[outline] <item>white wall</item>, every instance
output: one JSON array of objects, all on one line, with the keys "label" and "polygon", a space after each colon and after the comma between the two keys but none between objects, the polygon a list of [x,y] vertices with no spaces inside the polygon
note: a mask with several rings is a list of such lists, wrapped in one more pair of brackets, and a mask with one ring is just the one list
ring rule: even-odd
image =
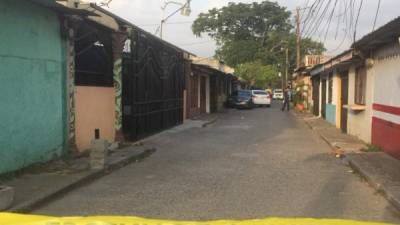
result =
[{"label": "white wall", "polygon": [[381,49],[375,53],[373,70],[375,71],[375,83],[376,91],[374,95],[374,103],[376,103],[384,105],[400,107],[400,56],[385,57],[385,55],[392,55],[387,51],[395,51],[400,52],[400,47],[398,43],[386,47]]},{"label": "white wall", "polygon": [[340,84],[340,79],[336,71],[336,69],[333,74],[333,78],[332,80],[333,84],[332,93],[332,103],[330,103],[337,106],[338,100],[338,87]]},{"label": "white wall", "polygon": [[206,83],[206,112],[209,113],[210,113],[210,78],[211,77],[207,76]]},{"label": "white wall", "polygon": [[[348,114],[348,123],[347,125],[349,134],[356,136],[365,142],[370,143],[371,141],[372,117],[372,108],[374,92],[374,87],[375,77],[373,69],[367,69],[366,95],[366,108],[364,111],[356,112],[349,109]],[[349,105],[355,105],[355,78],[356,68],[353,64],[349,71],[349,89],[348,87],[349,94],[348,98]]]}]

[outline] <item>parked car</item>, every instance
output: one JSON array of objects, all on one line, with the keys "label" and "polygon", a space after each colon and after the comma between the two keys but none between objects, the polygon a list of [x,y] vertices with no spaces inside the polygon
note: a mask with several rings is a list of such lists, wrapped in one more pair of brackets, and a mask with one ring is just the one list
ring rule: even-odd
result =
[{"label": "parked car", "polygon": [[252,98],[254,105],[260,106],[264,106],[269,107],[271,106],[271,98],[270,94],[265,91],[261,90],[252,90]]},{"label": "parked car", "polygon": [[277,99],[282,100],[284,98],[283,94],[283,90],[281,89],[274,89],[273,94],[273,99]]},{"label": "parked car", "polygon": [[227,103],[228,107],[239,108],[246,108],[250,109],[254,107],[254,105],[252,97],[252,92],[249,90],[237,90],[239,91],[234,91],[228,98]]}]

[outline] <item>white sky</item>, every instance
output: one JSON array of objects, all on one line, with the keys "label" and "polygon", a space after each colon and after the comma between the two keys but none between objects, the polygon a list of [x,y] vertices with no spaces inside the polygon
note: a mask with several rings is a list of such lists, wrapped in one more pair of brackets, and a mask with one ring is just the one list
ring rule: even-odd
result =
[{"label": "white sky", "polygon": [[[164,39],[199,56],[206,57],[214,56],[215,46],[214,42],[207,37],[198,38],[194,36],[191,30],[191,22],[195,20],[198,14],[214,7],[220,7],[225,5],[229,2],[245,2],[247,3],[256,1],[261,2],[261,0],[192,0],[192,13],[190,17],[185,17],[177,14],[166,23],[174,23],[178,22],[180,24],[167,24],[164,29]],[[155,32],[160,22],[162,13],[160,8],[163,0],[113,0],[108,10],[126,19],[152,33]],[[372,31],[373,24],[378,0],[365,0],[363,8],[360,17],[358,29],[358,38]],[[382,0],[380,12],[377,23],[377,27],[382,25],[399,16],[400,16],[400,0]],[[340,35],[335,41],[334,35],[330,33],[325,43],[328,50],[327,54],[334,55],[339,53],[350,47],[351,42],[351,38],[348,38],[339,49],[338,47],[344,37]],[[304,7],[307,1],[312,2],[308,0],[276,0],[281,6],[285,6],[291,10],[296,8],[296,6]],[[178,6],[170,5],[167,10],[166,15],[176,10]],[[336,26],[332,21],[331,29],[335,30]],[[175,0],[183,3],[185,0]],[[102,0],[94,0],[99,2]]]}]

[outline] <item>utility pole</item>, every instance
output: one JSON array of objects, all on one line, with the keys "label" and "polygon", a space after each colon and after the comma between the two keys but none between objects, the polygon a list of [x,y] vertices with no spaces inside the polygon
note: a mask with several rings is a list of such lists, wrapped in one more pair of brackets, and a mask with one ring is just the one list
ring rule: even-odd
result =
[{"label": "utility pole", "polygon": [[296,68],[299,68],[301,63],[301,37],[300,20],[300,7],[297,7],[296,10]]},{"label": "utility pole", "polygon": [[289,51],[288,47],[286,47],[285,52],[286,61],[285,66],[285,77],[284,88],[288,87],[287,86],[288,77],[289,61]]}]

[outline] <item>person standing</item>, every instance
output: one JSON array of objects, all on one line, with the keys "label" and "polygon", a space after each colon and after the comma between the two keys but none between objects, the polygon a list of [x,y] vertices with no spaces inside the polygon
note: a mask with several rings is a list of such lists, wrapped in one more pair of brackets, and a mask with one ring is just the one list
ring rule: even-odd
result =
[{"label": "person standing", "polygon": [[290,105],[290,91],[288,86],[284,91],[283,96],[284,100],[283,101],[283,105],[281,109],[283,112],[285,109],[285,107],[287,111],[289,111]]}]

